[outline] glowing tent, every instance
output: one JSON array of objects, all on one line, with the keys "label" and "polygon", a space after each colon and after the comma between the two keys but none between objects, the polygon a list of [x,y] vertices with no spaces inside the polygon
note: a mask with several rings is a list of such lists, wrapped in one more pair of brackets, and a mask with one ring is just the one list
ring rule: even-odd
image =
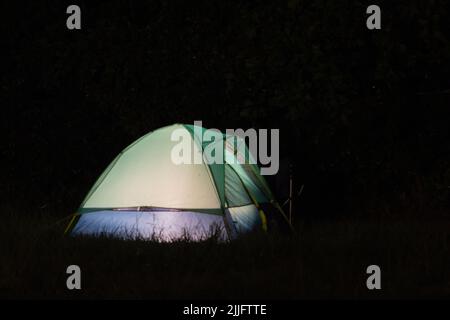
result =
[{"label": "glowing tent", "polygon": [[[137,140],[120,153],[100,176],[84,200],[67,227],[65,232],[74,235],[105,235],[128,239],[152,239],[160,241],[170,241],[184,238],[196,241],[215,236],[223,240],[234,239],[240,234],[267,228],[265,214],[261,208],[261,204],[271,204],[280,216],[285,217],[280,207],[274,198],[264,178],[260,175],[258,165],[237,160],[251,156],[242,138],[220,134],[221,138],[210,141],[203,141],[202,136],[206,129],[191,125],[174,124],[151,132]],[[178,164],[173,161],[173,154],[180,142],[173,139],[175,131],[185,133],[191,140],[191,152],[200,159],[200,163],[184,163]],[[215,145],[224,146],[222,163],[212,163],[204,149]]]}]

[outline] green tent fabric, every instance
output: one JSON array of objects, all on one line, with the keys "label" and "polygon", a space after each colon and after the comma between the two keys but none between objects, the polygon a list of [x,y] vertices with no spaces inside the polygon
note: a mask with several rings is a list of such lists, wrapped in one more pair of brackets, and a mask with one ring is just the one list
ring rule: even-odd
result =
[{"label": "green tent fabric", "polygon": [[[284,215],[269,189],[256,164],[241,164],[236,160],[240,157],[252,157],[242,138],[218,134],[214,141],[205,141],[202,137],[208,131],[204,128],[191,125],[175,124],[151,132],[139,139],[122,151],[99,177],[89,192],[66,230],[74,235],[95,235],[104,234],[122,238],[140,238],[170,241],[186,237],[192,240],[200,240],[213,235],[225,240],[236,238],[239,234],[266,227],[264,214],[260,209],[260,203],[272,203],[279,211],[279,215]],[[193,155],[200,159],[198,163],[177,164],[172,161],[172,154],[179,141],[173,139],[174,133],[182,133],[189,143]],[[225,147],[221,163],[210,163],[206,149],[221,144]],[[235,142],[240,148],[235,149],[229,145],[230,138],[235,138]]]}]

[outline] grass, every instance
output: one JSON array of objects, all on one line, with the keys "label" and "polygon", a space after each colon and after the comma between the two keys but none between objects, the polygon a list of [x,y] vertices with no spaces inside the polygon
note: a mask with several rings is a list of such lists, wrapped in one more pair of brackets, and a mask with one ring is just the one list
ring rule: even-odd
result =
[{"label": "grass", "polygon": [[[75,238],[63,236],[64,223],[56,223],[55,217],[42,215],[34,217],[5,212],[0,231],[1,258],[0,269],[0,298],[146,298],[150,299],[193,298],[213,299],[220,298],[291,299],[306,298],[416,298],[445,297],[450,295],[450,264],[449,239],[450,222],[446,220],[426,221],[356,221],[319,221],[300,225],[292,236],[252,234],[230,243],[218,243],[213,240],[196,243],[181,241],[169,244],[150,241],[126,241],[104,238]],[[382,291],[369,291],[366,287],[366,267],[372,264],[380,265],[382,273]],[[80,265],[82,275],[82,290],[66,290],[66,267],[72,264]]]}]

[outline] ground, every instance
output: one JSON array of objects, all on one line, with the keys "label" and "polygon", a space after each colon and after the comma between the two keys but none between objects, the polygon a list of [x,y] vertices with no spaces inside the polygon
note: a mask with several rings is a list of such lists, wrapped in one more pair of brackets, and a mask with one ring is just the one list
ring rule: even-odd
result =
[{"label": "ground", "polygon": [[[66,221],[59,221],[52,216],[44,214],[34,218],[12,213],[3,218],[0,234],[3,254],[0,270],[0,297],[19,298],[142,298],[150,299],[181,298],[231,299],[236,298],[281,299],[314,298],[422,298],[449,296],[450,292],[450,277],[446,267],[450,263],[448,230],[450,226],[448,221],[359,220],[299,222],[293,235],[267,234],[254,234],[230,243],[217,243],[213,240],[200,243],[185,241],[169,244],[140,241],[124,241],[111,239],[75,238],[62,235]],[[66,288],[66,267],[73,264],[79,265],[82,273],[82,289],[70,291]],[[380,265],[382,290],[369,291],[366,286],[366,267],[373,264]]]}]

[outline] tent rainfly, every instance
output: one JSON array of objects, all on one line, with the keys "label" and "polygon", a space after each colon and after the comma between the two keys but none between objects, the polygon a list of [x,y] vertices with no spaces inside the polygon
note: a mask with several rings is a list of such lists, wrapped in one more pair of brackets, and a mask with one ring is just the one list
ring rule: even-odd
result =
[{"label": "tent rainfly", "polygon": [[[238,160],[252,157],[244,141],[241,137],[221,134],[222,138],[204,142],[201,136],[206,129],[192,125],[174,124],[151,132],[137,140],[121,152],[100,176],[72,218],[65,232],[74,235],[105,235],[125,239],[150,239],[160,241],[172,241],[182,239],[197,241],[214,236],[222,240],[233,240],[241,234],[260,229],[267,230],[267,218],[261,206],[269,204],[285,222],[287,218],[276,201],[265,180],[259,173],[259,167],[254,162]],[[184,130],[192,140],[192,153],[201,153],[200,164],[175,164],[171,157],[173,150],[179,142],[172,140],[173,130]],[[204,148],[218,143],[223,145],[223,161],[218,164],[209,162]]]}]

